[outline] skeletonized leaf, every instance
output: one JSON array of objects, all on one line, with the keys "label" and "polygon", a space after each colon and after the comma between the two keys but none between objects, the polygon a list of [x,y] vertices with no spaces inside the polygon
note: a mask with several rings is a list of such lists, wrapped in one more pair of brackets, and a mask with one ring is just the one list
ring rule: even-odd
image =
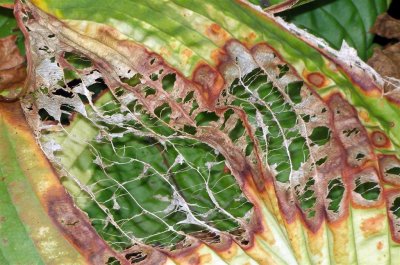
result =
[{"label": "skeletonized leaf", "polygon": [[113,252],[95,232],[86,218],[74,205],[71,199],[66,193],[53,169],[37,144],[26,121],[19,103],[0,103],[0,209],[0,264],[85,264],[89,263],[101,264],[107,261],[109,256],[119,256]]},{"label": "skeletonized leaf", "polygon": [[17,2],[17,15],[29,44],[30,87],[23,101],[24,109],[37,140],[79,208],[87,213],[92,225],[103,239],[128,262],[150,264],[328,264],[332,261],[343,264],[388,264],[399,259],[400,235],[398,161],[400,118],[397,99],[383,94],[382,80],[348,48],[336,52],[314,37],[242,1],[203,1],[196,6],[185,0],[162,1],[95,1],[74,1],[38,0],[25,3]]}]

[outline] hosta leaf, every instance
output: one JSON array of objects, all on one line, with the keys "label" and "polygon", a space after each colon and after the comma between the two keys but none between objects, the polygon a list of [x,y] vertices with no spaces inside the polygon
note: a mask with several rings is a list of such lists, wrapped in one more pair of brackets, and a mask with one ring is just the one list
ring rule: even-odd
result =
[{"label": "hosta leaf", "polygon": [[0,209],[0,258],[1,264],[86,264],[92,262],[100,264],[106,261],[109,256],[116,256],[93,231],[85,217],[77,210],[61,185],[48,162],[37,145],[29,127],[26,121],[19,103],[8,104],[0,103]]},{"label": "hosta leaf", "polygon": [[314,35],[321,37],[325,40],[333,47],[340,50],[343,40],[356,49],[360,58],[365,59],[369,58],[372,54],[373,42],[374,35],[369,32],[378,15],[386,11],[389,5],[390,1],[386,0],[336,0],[334,1],[318,1],[296,9],[289,11],[283,15],[287,20],[302,28],[306,29]]},{"label": "hosta leaf", "polygon": [[17,2],[18,19],[29,42],[30,85],[22,103],[37,141],[55,168],[78,207],[87,213],[92,225],[103,239],[129,262],[152,264],[327,264],[389,264],[399,258],[399,191],[397,179],[400,113],[394,95],[383,95],[382,80],[348,50],[334,51],[310,35],[241,1],[203,1],[195,5],[187,1],[95,1],[47,1]]}]

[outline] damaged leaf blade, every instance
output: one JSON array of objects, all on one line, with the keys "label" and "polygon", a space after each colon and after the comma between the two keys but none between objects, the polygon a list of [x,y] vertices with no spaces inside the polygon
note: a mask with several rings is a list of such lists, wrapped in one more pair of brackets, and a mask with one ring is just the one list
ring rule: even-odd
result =
[{"label": "damaged leaf blade", "polygon": [[[252,264],[330,264],[331,260],[343,264],[389,263],[396,258],[400,237],[397,228],[400,221],[396,209],[400,203],[396,175],[400,163],[396,156],[399,149],[399,109],[395,100],[383,94],[381,80],[346,47],[338,53],[306,33],[250,6],[243,1],[205,1],[195,7],[186,1],[126,1],[105,11],[98,6],[96,16],[77,1],[49,1],[18,2],[19,18],[30,44],[31,85],[23,100],[24,110],[39,144],[59,174],[77,205],[88,214],[91,224],[103,239],[128,262],[152,264],[184,263],[216,264],[248,262]],[[137,10],[124,17],[124,10]],[[153,12],[158,15],[156,20],[147,15]]]}]

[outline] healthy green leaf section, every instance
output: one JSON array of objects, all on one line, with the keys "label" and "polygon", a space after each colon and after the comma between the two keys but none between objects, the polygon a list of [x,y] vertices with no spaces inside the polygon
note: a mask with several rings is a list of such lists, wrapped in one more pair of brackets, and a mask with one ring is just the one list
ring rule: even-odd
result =
[{"label": "healthy green leaf section", "polygon": [[336,0],[334,1],[317,1],[307,5],[286,12],[281,15],[287,20],[308,31],[316,36],[320,37],[327,41],[333,48],[340,49],[342,44],[343,40],[356,49],[360,58],[365,60],[372,55],[373,43],[374,35],[368,32],[379,15],[386,11],[389,5],[389,0]]},{"label": "healthy green leaf section", "polygon": [[[3,179],[0,182],[0,207],[1,211],[0,220],[0,249],[2,264],[13,262],[20,264],[25,264],[29,263],[34,264],[44,264],[26,228],[23,223],[19,218],[18,211],[11,198],[8,189],[8,185],[10,185],[12,180],[8,177],[6,180],[6,173],[10,174],[9,170],[5,169],[5,163],[10,160],[14,163],[8,166],[12,166],[12,172],[11,174],[17,177],[22,175],[22,173],[17,165],[14,152],[9,152],[6,154],[5,152],[1,156],[2,163],[0,166],[0,177]],[[5,145],[4,140],[9,132],[4,129],[4,126],[0,126],[1,134],[0,138],[2,141],[2,148]],[[8,155],[9,159],[5,159],[4,155]],[[23,251],[24,255],[19,254]],[[11,149],[2,149],[6,151]],[[10,158],[14,158],[12,161]],[[8,141],[9,146],[9,138]]]},{"label": "healthy green leaf section", "polygon": [[[61,262],[74,262],[78,264],[84,264],[82,257],[62,236],[50,218],[41,202],[42,194],[37,193],[40,189],[45,190],[48,182],[44,181],[47,176],[53,176],[49,164],[43,165],[43,154],[36,154],[39,150],[34,139],[27,126],[19,126],[23,115],[18,104],[4,105],[3,102],[0,106],[0,154],[0,256],[1,264],[48,264],[56,261]],[[18,115],[11,116],[17,120],[10,119],[10,115],[5,113],[5,108],[12,108],[16,107],[15,111]],[[36,160],[31,159],[36,156]]]}]

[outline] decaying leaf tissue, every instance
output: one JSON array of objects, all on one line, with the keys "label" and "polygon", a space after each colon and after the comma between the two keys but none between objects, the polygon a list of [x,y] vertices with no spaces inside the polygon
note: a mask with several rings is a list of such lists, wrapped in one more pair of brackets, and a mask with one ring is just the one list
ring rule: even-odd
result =
[{"label": "decaying leaf tissue", "polygon": [[297,264],[398,264],[400,259],[400,102],[394,77],[391,91],[384,90],[386,80],[358,58],[354,49],[344,44],[340,51],[333,50],[322,40],[272,14],[310,1],[284,1],[206,0],[202,1],[166,0],[83,1],[79,0],[17,0],[14,4],[0,0],[0,5],[12,7],[19,27],[25,38],[26,78],[23,58],[13,45],[15,36],[0,46],[0,54],[16,53],[9,79],[0,79],[0,89],[20,87],[12,93],[1,97],[0,112],[0,264]]}]

